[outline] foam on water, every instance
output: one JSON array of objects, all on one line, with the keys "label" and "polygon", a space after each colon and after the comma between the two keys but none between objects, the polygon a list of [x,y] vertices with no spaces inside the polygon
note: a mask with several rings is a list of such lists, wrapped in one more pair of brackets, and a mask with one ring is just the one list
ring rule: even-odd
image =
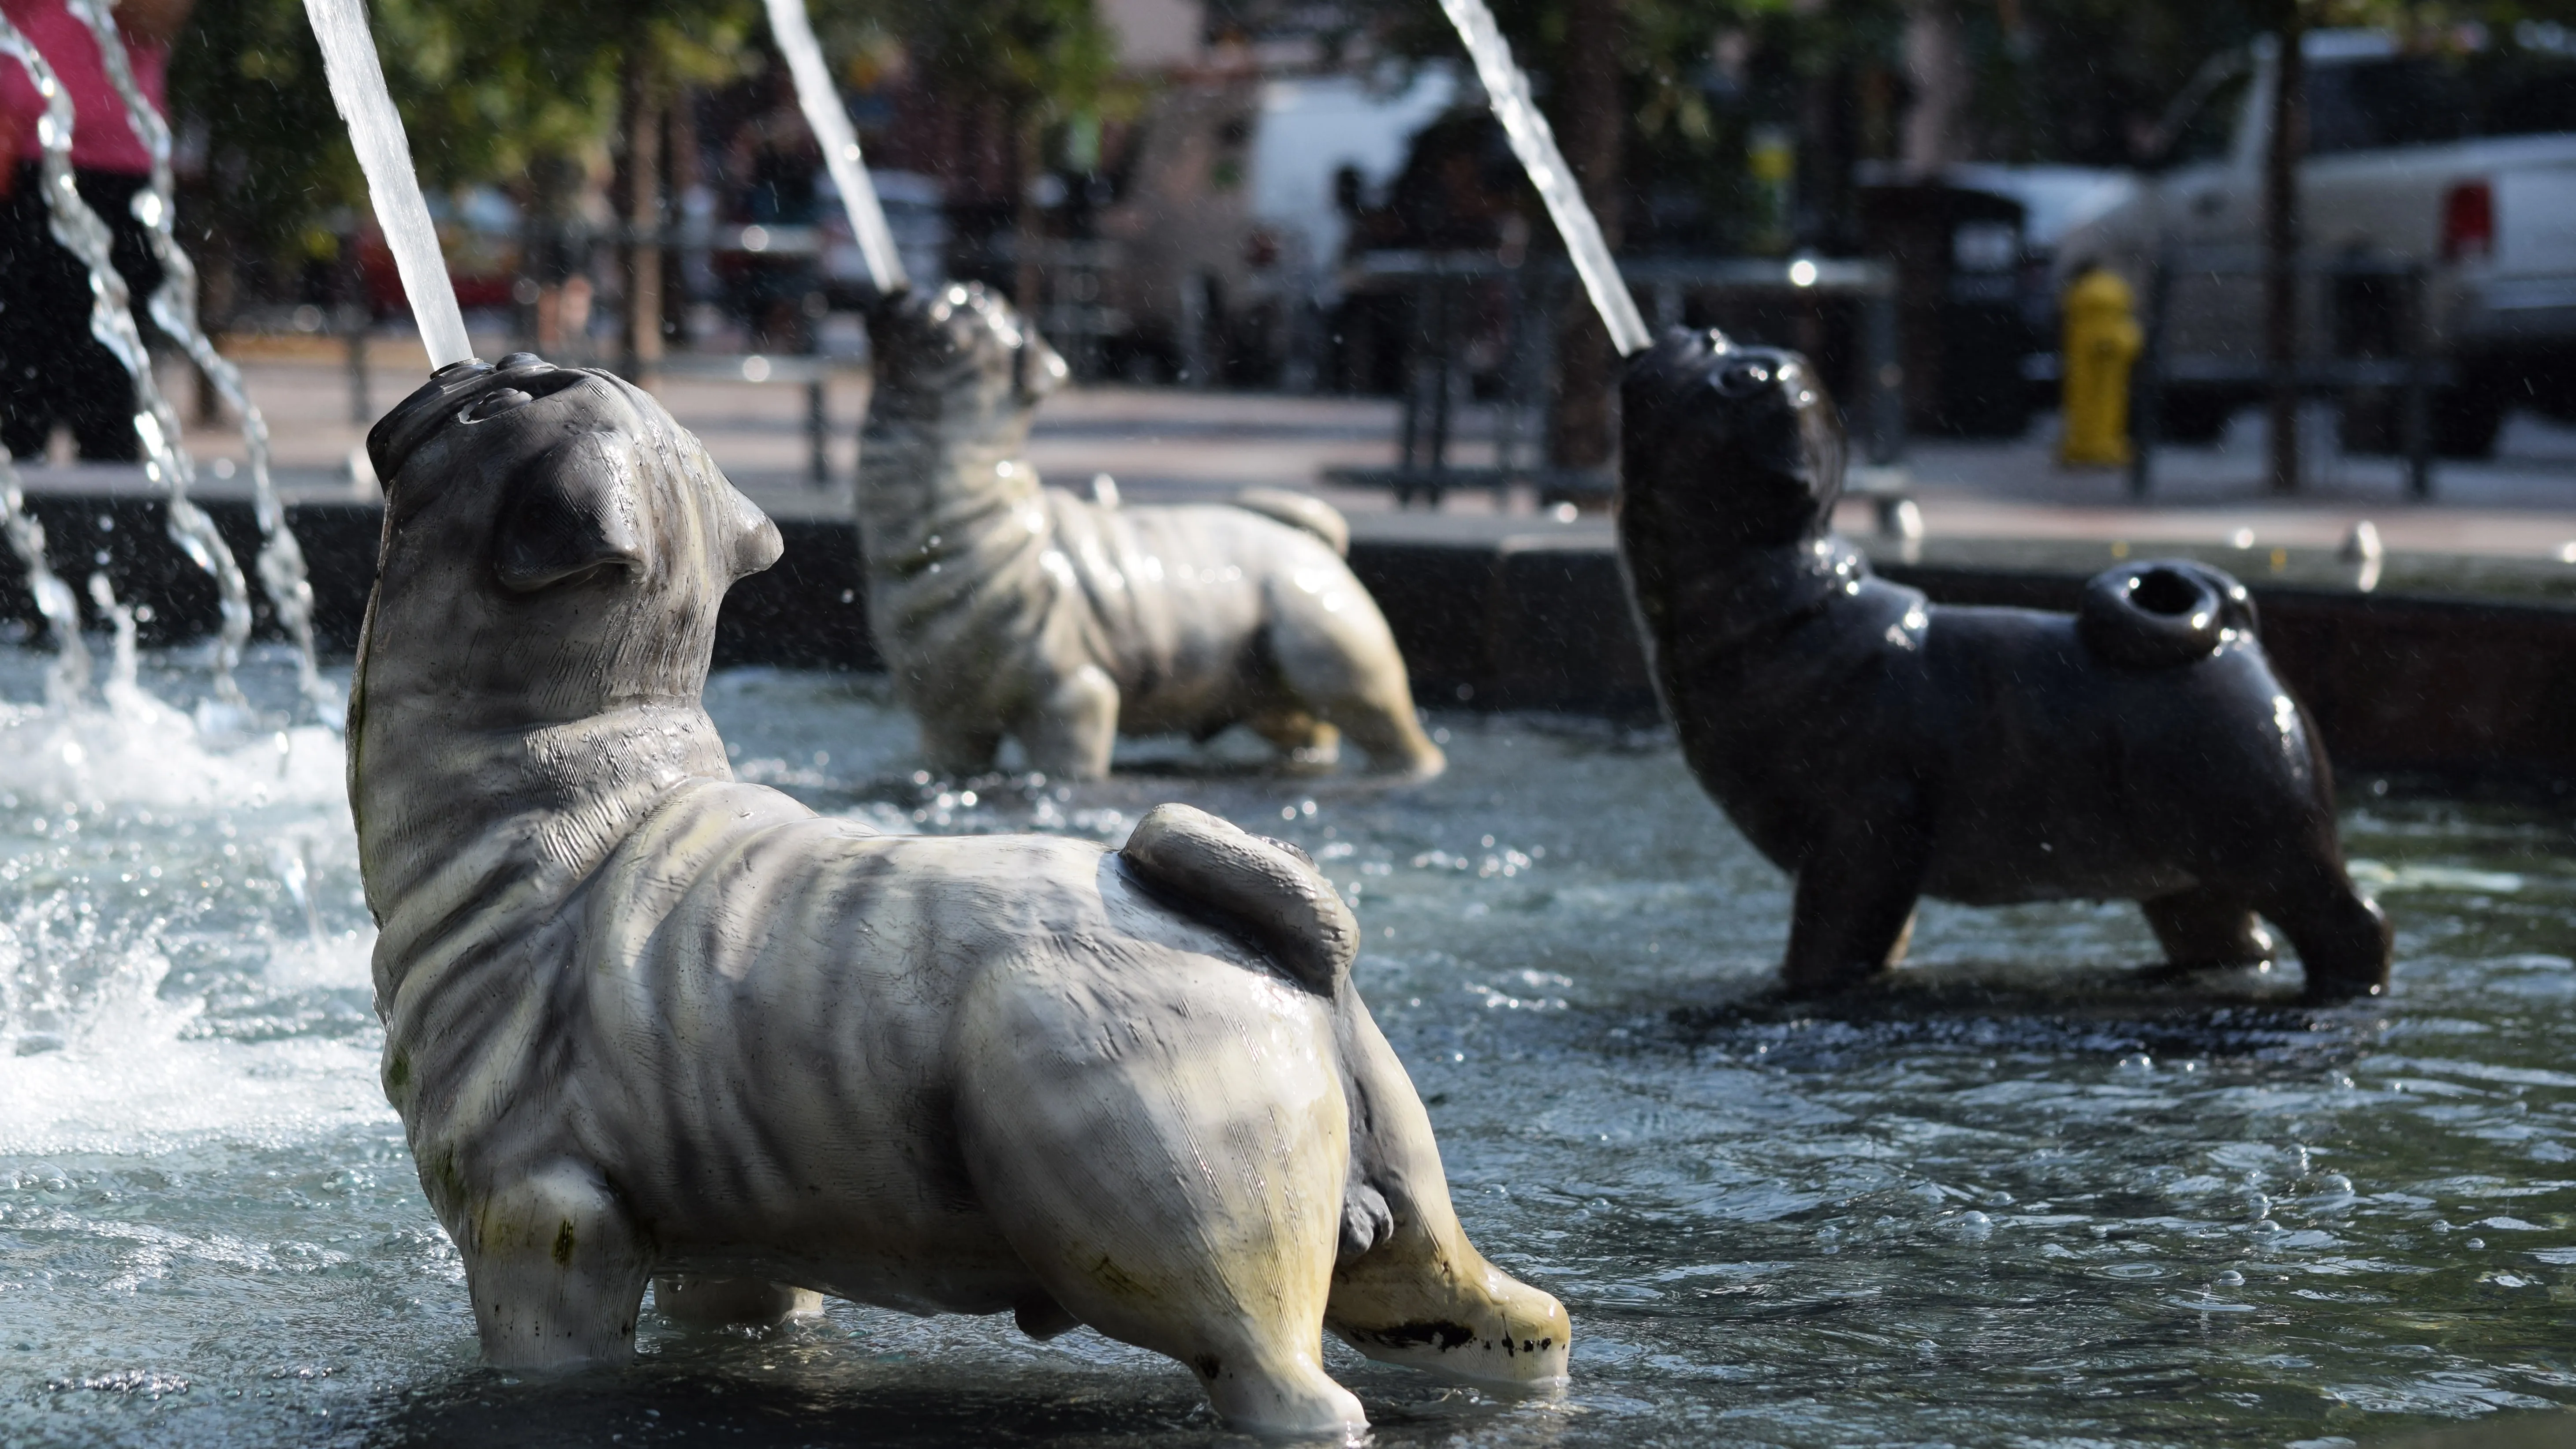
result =
[{"label": "foam on water", "polygon": [[[210,698],[184,710],[122,674],[78,705],[0,704],[0,1018],[0,1154],[146,1153],[214,1133],[268,1138],[391,1118],[373,1079],[368,963],[373,932],[340,901],[325,912],[322,892],[355,882],[355,844],[345,808],[345,750],[330,728],[263,724],[257,711]],[[337,1018],[346,1030],[315,1036],[291,1029],[311,1017]],[[163,670],[160,688],[180,695],[191,672]],[[0,683],[22,685],[23,657]]]}]

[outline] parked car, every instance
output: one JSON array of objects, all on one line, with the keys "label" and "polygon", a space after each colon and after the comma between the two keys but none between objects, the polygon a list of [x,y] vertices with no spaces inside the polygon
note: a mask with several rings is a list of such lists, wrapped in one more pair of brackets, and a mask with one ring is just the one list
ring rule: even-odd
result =
[{"label": "parked car", "polygon": [[[2443,49],[2405,48],[2388,32],[2336,29],[2306,36],[2309,145],[2298,179],[2308,255],[2424,268],[2431,346],[2458,379],[2434,397],[2434,442],[2445,454],[2478,456],[2490,451],[2506,409],[2519,403],[2576,420],[2576,55],[2541,44],[2488,44],[2475,31],[2446,34]],[[2183,247],[2198,255],[2258,256],[2264,215],[2263,170],[2277,69],[2276,46],[2262,44],[2212,60],[2168,113],[2137,193],[2061,240],[2057,278],[2097,259],[2144,287],[2160,247]],[[2261,279],[2250,264],[2214,275],[2177,268],[2163,328],[2169,353],[2251,361],[2263,356]],[[2254,386],[2168,386],[2162,432],[2177,441],[2213,440]],[[2309,286],[2302,308],[2310,339],[2351,332],[2351,318],[2328,312],[2329,288]]]}]

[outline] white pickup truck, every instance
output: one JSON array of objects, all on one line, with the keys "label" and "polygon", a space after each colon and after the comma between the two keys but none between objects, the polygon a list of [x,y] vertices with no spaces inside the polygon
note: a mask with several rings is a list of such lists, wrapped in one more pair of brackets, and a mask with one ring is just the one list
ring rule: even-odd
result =
[{"label": "white pickup truck", "polygon": [[[2311,262],[2338,259],[2424,268],[2432,345],[2457,381],[2433,396],[2433,442],[2448,455],[2488,453],[2507,408],[2524,405],[2576,420],[2576,53],[2559,27],[2525,24],[2510,44],[2459,43],[2446,50],[2404,49],[2385,31],[2314,31],[2306,37],[2309,146],[2298,176],[2306,249]],[[2155,257],[2238,257],[2231,265],[2175,266],[2169,284],[2164,340],[2169,356],[2250,364],[2264,356],[2262,283],[2249,260],[2259,256],[2276,46],[2263,44],[2212,60],[2170,110],[2136,194],[2064,238],[2057,255],[2061,279],[2089,260],[2128,276],[2143,301]],[[2209,441],[2256,391],[2243,380],[2196,383],[2178,366],[2166,388],[2162,434],[2177,441]],[[2322,279],[2303,287],[2303,333],[2311,356],[2354,347],[2351,284]]]}]

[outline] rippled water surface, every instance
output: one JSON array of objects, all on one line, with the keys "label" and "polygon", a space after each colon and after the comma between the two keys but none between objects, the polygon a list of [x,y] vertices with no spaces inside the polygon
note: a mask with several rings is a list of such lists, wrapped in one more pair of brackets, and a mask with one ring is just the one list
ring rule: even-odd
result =
[{"label": "rippled water surface", "polygon": [[[1494,1259],[1566,1300],[1578,1331],[1572,1388],[1560,1402],[1507,1403],[1333,1352],[1390,1444],[2270,1444],[2356,1441],[2576,1402],[2576,847],[2565,812],[2376,796],[2357,781],[2346,840],[2397,922],[2401,957],[2389,1003],[2315,1014],[2271,1003],[2291,985],[2252,976],[2155,983],[2150,939],[2131,907],[1927,908],[1902,982],[1830,1008],[1776,1005],[1763,990],[1785,929],[1786,890],[1695,789],[1667,740],[1577,722],[1447,716],[1452,773],[1410,793],[1258,774],[1225,751],[1136,750],[1133,773],[1100,788],[915,784],[909,727],[863,679],[745,671],[718,678],[709,701],[745,775],[904,830],[1044,829],[1116,838],[1155,801],[1183,797],[1304,845],[1356,901],[1369,939],[1357,976],[1430,1106],[1467,1226]],[[647,1311],[637,1366],[546,1382],[477,1368],[457,1258],[430,1216],[374,1073],[379,1043],[338,744],[325,730],[224,730],[131,706],[125,716],[0,718],[0,1444],[1210,1443],[1223,1440],[1182,1369],[1083,1332],[1036,1346],[999,1320],[921,1320],[849,1306],[770,1336],[683,1336]],[[0,695],[35,697],[36,661],[0,656]]]}]

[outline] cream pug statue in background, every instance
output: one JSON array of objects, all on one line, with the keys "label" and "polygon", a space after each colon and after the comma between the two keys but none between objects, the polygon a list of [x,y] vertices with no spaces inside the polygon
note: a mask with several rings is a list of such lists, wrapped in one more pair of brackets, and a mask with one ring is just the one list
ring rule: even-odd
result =
[{"label": "cream pug statue in background", "polygon": [[1381,612],[1343,560],[1348,527],[1329,505],[1299,494],[1253,489],[1231,504],[1125,508],[1042,485],[1023,453],[1035,407],[1066,377],[1065,364],[1006,303],[974,285],[892,296],[870,314],[875,381],[861,447],[857,504],[869,568],[871,625],[900,697],[920,722],[926,754],[942,770],[966,776],[991,769],[1004,736],[1018,739],[1032,768],[1069,779],[1105,776],[1117,735],[1181,732],[1203,739],[1243,722],[1302,764],[1330,763],[1344,735],[1366,752],[1373,771],[1427,778],[1445,762],[1417,721],[1403,661]]},{"label": "cream pug statue in background", "polygon": [[516,356],[444,368],[370,433],[388,518],[349,706],[350,787],[371,911],[386,1090],[402,1116],[428,1198],[460,1250],[485,1355],[504,1367],[568,1366],[627,1357],[648,1278],[674,1317],[775,1322],[817,1292],[920,1312],[1012,1313],[1034,1337],[1084,1324],[1187,1364],[1228,1422],[1261,1431],[1350,1433],[1362,1409],[1319,1365],[1326,1327],[1371,1356],[1506,1385],[1553,1385],[1566,1373],[1569,1323],[1559,1304],[1482,1260],[1455,1219],[1426,1112],[1349,979],[1357,924],[1302,855],[1179,805],[1150,812],[1121,849],[1054,837],[892,838],[734,779],[700,697],[726,587],[778,557],[778,533],[651,398],[611,376]]}]

